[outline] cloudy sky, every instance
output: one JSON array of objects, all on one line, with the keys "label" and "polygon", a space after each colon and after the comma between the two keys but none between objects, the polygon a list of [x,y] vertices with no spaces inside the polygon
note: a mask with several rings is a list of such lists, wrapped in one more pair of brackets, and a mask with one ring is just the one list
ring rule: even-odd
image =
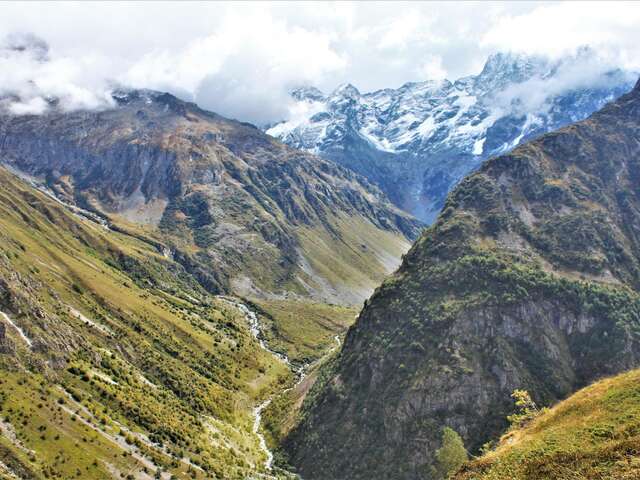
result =
[{"label": "cloudy sky", "polygon": [[258,123],[286,117],[289,88],[311,83],[328,92],[341,83],[350,82],[363,91],[399,86],[406,82],[440,78],[454,79],[479,72],[488,54],[499,51],[515,51],[556,57],[572,53],[581,46],[590,45],[607,64],[640,71],[640,3],[560,3],[556,2],[464,3],[189,3],[33,3],[0,3],[0,41],[5,47],[15,45],[16,34],[31,33],[47,42],[49,52],[26,55],[0,47],[0,94],[18,93],[23,101],[17,108],[36,112],[43,108],[42,96],[53,95],[66,99],[69,108],[94,107],[109,101],[106,93],[114,84],[168,90],[225,115]]}]

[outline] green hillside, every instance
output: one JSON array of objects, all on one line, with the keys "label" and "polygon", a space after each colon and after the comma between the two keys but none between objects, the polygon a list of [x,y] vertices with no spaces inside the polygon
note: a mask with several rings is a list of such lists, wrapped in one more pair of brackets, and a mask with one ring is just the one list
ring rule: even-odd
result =
[{"label": "green hillside", "polygon": [[[243,478],[265,471],[266,456],[253,429],[253,409],[259,402],[294,382],[291,369],[262,348],[252,334],[243,313],[231,304],[206,292],[181,265],[162,254],[155,241],[116,232],[75,213],[0,167],[0,407],[0,476],[14,474],[25,479],[114,478]],[[273,337],[286,337],[296,326],[275,314],[263,318]],[[306,346],[311,350],[303,355],[312,359],[323,354],[323,340],[310,334]],[[333,306],[321,307],[322,319],[332,332],[344,332],[345,319],[328,324]],[[312,326],[318,320],[299,309],[298,320]],[[292,344],[284,342],[280,350],[293,354]],[[280,308],[275,300],[270,308]]]},{"label": "green hillside", "polygon": [[640,478],[640,370],[633,371],[600,381],[579,391],[541,415],[524,427],[512,429],[502,436],[495,450],[467,464],[452,478],[456,480],[573,480],[577,479],[630,480]]}]

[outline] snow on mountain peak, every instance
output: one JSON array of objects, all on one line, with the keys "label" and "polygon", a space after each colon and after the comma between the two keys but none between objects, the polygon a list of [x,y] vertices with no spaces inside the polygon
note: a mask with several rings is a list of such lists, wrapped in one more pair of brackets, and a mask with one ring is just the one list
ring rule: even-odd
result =
[{"label": "snow on mountain peak", "polygon": [[323,92],[317,88],[312,86],[306,86],[293,89],[290,93],[291,97],[297,100],[302,101],[306,100],[309,101],[323,101],[325,98]]},{"label": "snow on mountain peak", "polygon": [[354,98],[360,96],[360,93],[356,87],[349,83],[345,83],[338,86],[333,92],[331,97],[338,96]]},{"label": "snow on mountain peak", "polygon": [[[479,74],[454,81],[442,80],[407,83],[396,89],[388,88],[364,94],[351,84],[342,84],[327,96],[311,86],[291,92],[296,102],[288,119],[266,131],[291,145],[330,157],[368,177],[382,187],[399,206],[428,221],[441,205],[448,190],[462,177],[487,157],[505,152],[526,139],[584,118],[633,86],[632,77],[625,72],[609,69],[587,48],[567,58],[556,60],[516,53],[498,53],[490,56]],[[583,72],[582,78],[574,72]]]}]

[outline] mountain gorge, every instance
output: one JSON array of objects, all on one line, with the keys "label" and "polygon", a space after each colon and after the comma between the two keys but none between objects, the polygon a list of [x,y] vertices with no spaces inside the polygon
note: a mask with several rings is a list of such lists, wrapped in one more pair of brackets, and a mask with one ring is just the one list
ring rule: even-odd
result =
[{"label": "mountain gorge", "polygon": [[397,89],[388,88],[363,95],[353,85],[343,85],[328,95],[310,87],[294,90],[292,95],[296,102],[291,119],[269,127],[267,132],[292,146],[322,155],[363,175],[382,189],[395,204],[426,222],[431,222],[441,209],[447,194],[457,182],[488,158],[508,151],[524,141],[584,118],[633,87],[634,76],[624,71],[599,67],[593,51],[584,48],[576,56],[554,61],[542,57],[501,53],[490,56],[480,73],[451,82],[447,80],[408,83]]},{"label": "mountain gorge", "polygon": [[[359,304],[395,265],[419,230],[421,224],[391,205],[378,189],[359,176],[329,161],[288,148],[250,125],[229,120],[169,95],[151,91],[117,91],[113,96],[113,108],[100,111],[65,112],[54,105],[45,115],[0,116],[0,161],[46,186],[59,198],[110,219],[114,226],[147,238],[191,272],[207,290],[214,292],[235,292],[262,297],[291,295],[336,303]],[[336,268],[327,269],[327,258],[336,260]]]},{"label": "mountain gorge", "polygon": [[349,330],[342,350],[332,367],[327,367],[305,401],[301,422],[284,443],[291,460],[305,479],[438,478],[434,470],[435,451],[439,448],[442,428],[446,426],[458,431],[471,453],[503,431],[511,409],[510,394],[515,389],[526,388],[540,405],[549,405],[596,379],[640,365],[640,194],[640,81],[633,90],[586,119],[525,144],[506,154],[491,159],[453,189],[435,223],[420,236],[397,271],[383,283],[367,302],[355,325]]}]

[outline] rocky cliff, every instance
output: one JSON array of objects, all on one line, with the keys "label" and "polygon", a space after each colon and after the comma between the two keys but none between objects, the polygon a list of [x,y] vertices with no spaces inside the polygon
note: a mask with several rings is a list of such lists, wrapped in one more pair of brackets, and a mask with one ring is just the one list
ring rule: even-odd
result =
[{"label": "rocky cliff", "polygon": [[284,444],[292,462],[307,479],[433,478],[434,451],[439,448],[442,428],[448,425],[460,434],[471,452],[503,430],[511,407],[509,395],[516,388],[528,389],[539,404],[549,405],[601,376],[613,374],[640,364],[640,147],[640,82],[632,91],[583,121],[544,136],[485,163],[477,172],[464,179],[449,196],[435,224],[424,232],[404,259],[401,268],[378,288],[349,332],[337,363],[308,397],[303,421]]},{"label": "rocky cliff", "polygon": [[[260,296],[289,294],[344,303],[359,303],[387,273],[398,265],[400,256],[408,247],[408,239],[416,237],[420,224],[391,205],[380,191],[361,177],[329,161],[289,148],[248,124],[229,120],[163,93],[150,91],[118,91],[113,94],[113,107],[99,111],[62,111],[53,100],[46,114],[35,116],[0,115],[0,161],[46,185],[57,197],[107,217],[117,227],[147,237],[186,268],[210,291],[232,291]],[[326,269],[328,257],[334,259],[340,268]]]}]

